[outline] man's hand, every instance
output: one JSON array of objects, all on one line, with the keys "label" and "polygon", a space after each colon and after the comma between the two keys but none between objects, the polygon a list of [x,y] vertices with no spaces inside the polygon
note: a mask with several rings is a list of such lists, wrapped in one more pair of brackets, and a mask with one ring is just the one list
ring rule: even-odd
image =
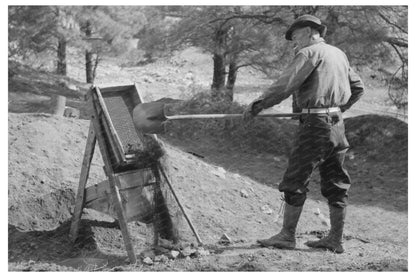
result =
[{"label": "man's hand", "polygon": [[249,105],[243,114],[243,120],[247,122],[251,120],[258,114],[263,110],[262,103],[261,105],[262,100],[256,100],[249,104]]}]

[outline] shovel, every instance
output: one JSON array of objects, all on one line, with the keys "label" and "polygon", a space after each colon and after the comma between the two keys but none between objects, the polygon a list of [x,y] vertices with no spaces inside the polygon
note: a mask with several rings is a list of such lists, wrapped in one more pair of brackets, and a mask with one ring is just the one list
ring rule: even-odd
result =
[{"label": "shovel", "polygon": [[[164,110],[165,104],[160,102],[150,102],[138,104],[133,110],[133,120],[135,127],[144,133],[150,134],[154,134],[163,132],[163,125],[166,121],[171,120],[203,119],[222,119],[241,118],[244,114],[202,114],[184,115],[180,115],[166,116]],[[283,113],[279,114],[258,114],[257,117],[292,117],[302,115],[299,113]]]}]

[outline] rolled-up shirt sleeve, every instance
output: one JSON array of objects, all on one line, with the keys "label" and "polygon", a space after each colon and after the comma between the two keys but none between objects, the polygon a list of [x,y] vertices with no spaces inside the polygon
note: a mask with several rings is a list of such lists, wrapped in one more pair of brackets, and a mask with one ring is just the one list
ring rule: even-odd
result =
[{"label": "rolled-up shirt sleeve", "polygon": [[290,96],[293,92],[297,90],[308,77],[317,66],[312,61],[308,59],[306,55],[301,52],[299,52],[295,57],[293,61],[284,71],[279,77],[277,81],[272,84],[263,94],[262,98],[262,107],[265,109],[273,106],[279,103]]},{"label": "rolled-up shirt sleeve", "polygon": [[350,67],[348,72],[350,88],[351,90],[351,95],[347,103],[346,104],[341,106],[341,111],[343,112],[347,110],[355,103],[359,100],[364,93],[364,85],[361,79],[355,71]]}]

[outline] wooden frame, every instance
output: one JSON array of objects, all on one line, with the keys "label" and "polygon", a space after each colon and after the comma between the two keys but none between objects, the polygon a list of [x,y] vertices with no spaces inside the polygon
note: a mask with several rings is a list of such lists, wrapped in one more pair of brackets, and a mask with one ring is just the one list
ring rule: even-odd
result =
[{"label": "wooden frame", "polygon": [[[144,186],[151,185],[155,191],[161,191],[161,173],[197,239],[198,243],[202,244],[200,238],[175,193],[172,186],[159,162],[143,167],[139,167],[135,156],[127,153],[113,123],[104,99],[107,93],[129,93],[132,103],[130,105],[134,106],[144,102],[135,83],[134,85],[102,88],[92,87],[87,95],[91,109],[91,118],[81,171],[75,205],[69,235],[73,243],[78,236],[82,213],[84,208],[90,208],[117,218],[130,262],[133,263],[137,261],[128,228],[127,222],[143,217],[139,208],[146,208],[150,209],[151,205],[146,203],[147,199],[141,195]],[[104,168],[107,179],[87,188],[87,183],[92,159],[97,141],[104,164]],[[156,226],[158,217],[155,209],[153,213],[154,244],[157,245],[159,236]],[[123,203],[120,193],[126,193],[130,202]],[[139,141],[144,142],[144,135],[134,129]],[[156,198],[158,193],[153,193],[153,202],[158,203]],[[149,135],[153,140],[158,141],[157,135]]]},{"label": "wooden frame", "polygon": [[[114,216],[114,211],[118,220],[129,259],[131,263],[137,262],[127,225],[128,219],[134,218],[134,214],[126,216],[120,195],[120,189],[126,188],[126,184],[121,185],[120,178],[126,173],[115,173],[110,155],[114,156],[117,163],[124,164],[129,163],[122,148],[121,141],[116,132],[105,104],[99,87],[93,87],[89,92],[89,103],[92,109],[90,125],[82,165],[75,205],[69,235],[74,243],[78,235],[83,208],[92,208]],[[100,183],[96,191],[86,187],[88,179],[92,159],[97,140],[104,164],[105,173],[108,179]],[[120,87],[111,87],[104,90],[105,92],[123,91],[127,89],[133,89],[137,91],[136,98],[141,102],[141,98],[136,86],[124,86]],[[109,195],[110,199],[104,199],[104,202],[109,202],[106,207],[99,206],[103,201],[93,201],[99,198],[102,191]],[[108,206],[112,206],[112,211],[109,210]]]}]

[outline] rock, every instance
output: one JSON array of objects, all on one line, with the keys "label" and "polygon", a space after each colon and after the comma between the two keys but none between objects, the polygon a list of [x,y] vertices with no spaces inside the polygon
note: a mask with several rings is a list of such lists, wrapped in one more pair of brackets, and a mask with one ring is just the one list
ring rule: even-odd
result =
[{"label": "rock", "polygon": [[143,263],[147,265],[153,265],[153,260],[151,258],[147,257],[143,259]]},{"label": "rock", "polygon": [[68,85],[67,83],[67,88],[71,90],[78,91],[79,90],[77,86],[73,84],[69,83]]},{"label": "rock", "polygon": [[196,252],[196,249],[194,249],[190,247],[188,247],[184,248],[181,252],[181,255],[184,257],[188,257],[190,256]]},{"label": "rock", "polygon": [[197,248],[199,249],[195,252],[195,256],[198,257],[202,256],[206,256],[210,255],[210,254],[209,250],[205,250],[204,248]]},{"label": "rock", "polygon": [[175,259],[179,256],[180,252],[175,250],[171,250],[170,253],[170,258]]},{"label": "rock", "polygon": [[244,198],[248,198],[248,193],[245,189],[241,189],[243,190],[240,190],[240,196]]},{"label": "rock", "polygon": [[221,236],[221,237],[218,243],[224,245],[228,245],[232,243],[230,242],[232,242],[230,237],[225,233]]},{"label": "rock", "polygon": [[80,117],[80,111],[78,109],[71,107],[65,107],[64,113],[63,114],[65,117],[78,118]]},{"label": "rock", "polygon": [[225,173],[226,175],[226,171],[225,169],[221,167],[217,167],[216,170],[213,170],[212,173],[217,176],[223,179],[225,179],[226,178]]},{"label": "rock", "polygon": [[170,241],[162,238],[159,238],[159,246],[161,246],[162,247],[170,250],[174,248],[174,244]]},{"label": "rock", "polygon": [[273,160],[277,162],[281,162],[281,158],[280,158],[276,156],[277,157],[273,157]]},{"label": "rock", "polygon": [[261,211],[266,214],[270,214],[269,215],[273,213],[273,210],[267,205],[265,205],[261,207]]},{"label": "rock", "polygon": [[167,256],[163,255],[157,255],[159,256],[155,256],[154,262],[157,262],[166,263],[169,259]]},{"label": "rock", "polygon": [[241,178],[241,175],[237,173],[235,173],[232,175],[236,178]]}]

